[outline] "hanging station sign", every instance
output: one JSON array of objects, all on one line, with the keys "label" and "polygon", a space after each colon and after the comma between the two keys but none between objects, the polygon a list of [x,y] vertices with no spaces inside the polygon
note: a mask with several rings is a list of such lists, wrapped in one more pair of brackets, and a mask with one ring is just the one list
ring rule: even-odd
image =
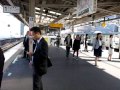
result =
[{"label": "hanging station sign", "polygon": [[29,28],[32,28],[34,25],[35,17],[29,17]]},{"label": "hanging station sign", "polygon": [[3,12],[6,13],[20,13],[20,7],[16,6],[12,6],[4,5],[3,8]]},{"label": "hanging station sign", "polygon": [[81,18],[88,15],[95,13],[97,10],[97,0],[77,0],[77,17],[80,17]]}]

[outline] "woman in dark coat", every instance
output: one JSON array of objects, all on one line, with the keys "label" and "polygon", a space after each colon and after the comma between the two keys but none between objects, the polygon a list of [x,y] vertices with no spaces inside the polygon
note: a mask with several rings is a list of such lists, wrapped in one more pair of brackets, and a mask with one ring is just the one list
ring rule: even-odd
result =
[{"label": "woman in dark coat", "polygon": [[81,39],[80,38],[78,34],[75,39],[73,44],[73,48],[74,52],[73,53],[73,58],[75,53],[76,51],[77,53],[77,58],[78,56],[78,51],[79,53]]},{"label": "woman in dark coat", "polygon": [[70,53],[70,49],[72,46],[72,39],[70,34],[67,34],[69,35],[65,38],[64,42],[66,45],[66,57],[68,58]]},{"label": "woman in dark coat", "polygon": [[1,48],[0,49],[0,88],[1,88],[2,76],[3,78],[3,73],[4,61],[5,60],[3,52]]}]

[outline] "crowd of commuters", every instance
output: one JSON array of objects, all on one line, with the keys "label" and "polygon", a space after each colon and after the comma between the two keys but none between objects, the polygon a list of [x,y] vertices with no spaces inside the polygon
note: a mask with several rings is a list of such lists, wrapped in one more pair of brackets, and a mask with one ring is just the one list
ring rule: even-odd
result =
[{"label": "crowd of commuters", "polygon": [[[24,56],[22,57],[29,59],[30,59],[29,63],[33,68],[33,90],[43,90],[42,81],[42,79],[41,81],[43,75],[47,73],[47,68],[51,66],[52,66],[52,62],[51,64],[49,57],[48,56],[48,44],[44,38],[42,36],[41,29],[38,27],[32,27],[27,33],[25,36],[23,43],[24,47]],[[79,52],[81,44],[82,42],[84,45],[84,51],[88,52],[88,34],[85,35],[84,42],[82,40],[82,36],[78,35],[76,35],[73,41],[70,34],[68,34],[64,41],[64,42],[66,46],[66,57],[69,58],[70,52],[71,47],[73,50],[73,59],[74,57],[77,61],[78,60],[79,54]],[[97,62],[102,55],[102,35],[101,33],[97,33],[96,37],[93,41],[93,46],[92,50],[94,50],[95,62],[95,66],[97,66]],[[3,52],[1,48],[0,49],[0,86],[1,88],[1,83],[3,75],[4,60],[5,60]],[[108,57],[108,61],[110,61],[112,60],[113,48],[113,40],[112,42],[113,35],[110,35],[109,40],[109,44]],[[29,51],[29,40],[30,32],[32,32],[32,35],[31,33],[33,40],[33,52]],[[57,41],[58,46],[57,44],[58,48],[60,44],[60,38],[58,35],[57,40]],[[76,57],[78,58],[75,58],[75,53],[77,53]],[[28,58],[31,57],[33,58]]]},{"label": "crowd of commuters", "polygon": [[[102,55],[103,50],[102,52],[103,47],[102,34],[100,33],[99,32],[96,36],[96,37],[93,43],[93,49],[91,50],[94,50],[95,62],[95,66],[97,66],[97,62]],[[111,61],[113,52],[113,40],[112,42],[113,35],[110,35],[109,38],[109,43],[108,47],[109,45],[108,56],[108,61]]]},{"label": "crowd of commuters", "polygon": [[[78,35],[76,35],[76,37],[72,43],[72,39],[71,36],[72,35],[68,34],[64,41],[66,46],[66,57],[68,58],[69,57],[70,49],[71,47],[73,50],[73,59],[74,57],[75,51],[77,54],[76,60],[78,60],[79,50],[82,42],[84,46],[84,51],[88,52],[88,34],[85,35],[84,42],[81,40],[82,36]],[[102,34],[101,33],[97,33],[96,36],[93,41],[93,46],[92,51],[95,53],[93,53],[95,57],[95,66],[97,66],[97,62],[102,55],[103,45]],[[109,42],[108,58],[108,61],[111,61],[113,52],[113,40],[112,42],[113,35],[110,35]]]},{"label": "crowd of commuters", "polygon": [[84,50],[87,51],[88,51],[87,46],[88,45],[87,40],[87,34],[84,42],[80,39],[82,39],[82,35],[80,36],[81,35],[76,35],[76,36],[73,41],[70,34],[68,34],[65,39],[64,42],[66,46],[66,57],[68,58],[69,57],[70,49],[71,47],[73,50],[73,58],[75,58],[75,53],[77,53],[76,57],[77,55],[76,60],[78,60],[79,50],[81,45],[79,45],[83,43],[84,45]]}]

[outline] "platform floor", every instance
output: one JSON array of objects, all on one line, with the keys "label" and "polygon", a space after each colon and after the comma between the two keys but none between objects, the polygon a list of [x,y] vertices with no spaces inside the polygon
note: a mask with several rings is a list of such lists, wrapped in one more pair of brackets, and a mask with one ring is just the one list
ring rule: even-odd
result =
[{"label": "platform floor", "polygon": [[[47,74],[43,76],[43,82],[44,90],[120,90],[120,79],[119,79],[112,75],[104,71],[104,68],[100,68],[96,67],[92,64],[87,61],[92,61],[88,58],[87,60],[83,58],[83,55],[77,60],[73,58],[71,53],[69,59],[66,59],[65,55],[65,51],[64,48],[50,47],[49,50],[49,55],[51,58],[53,65],[52,67],[48,69],[48,73]],[[29,67],[28,62],[27,60],[20,57],[22,55],[19,55],[8,68],[4,74],[4,76],[2,86],[2,90],[32,90],[32,69]],[[108,67],[109,69],[109,66]]]}]

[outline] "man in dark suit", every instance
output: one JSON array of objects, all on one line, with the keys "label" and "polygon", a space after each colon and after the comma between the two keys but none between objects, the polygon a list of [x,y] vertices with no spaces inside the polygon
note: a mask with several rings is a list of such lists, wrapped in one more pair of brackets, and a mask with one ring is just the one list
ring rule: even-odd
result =
[{"label": "man in dark suit", "polygon": [[34,27],[29,30],[32,31],[33,39],[36,40],[37,40],[35,49],[34,50],[32,54],[32,52],[28,52],[28,54],[33,56],[32,61],[34,73],[33,74],[33,90],[43,90],[42,84],[42,80],[41,79],[43,75],[47,73],[47,66],[48,52],[48,45],[44,38],[42,37],[40,28],[38,27]]},{"label": "man in dark suit", "polygon": [[69,57],[70,49],[72,46],[72,42],[71,35],[69,33],[68,35],[65,39],[64,41],[66,45],[66,57],[68,58]]},{"label": "man in dark suit", "polygon": [[29,52],[29,31],[27,31],[26,35],[25,35],[23,43],[24,47],[24,56],[22,57],[27,58],[28,58],[27,52]]},{"label": "man in dark suit", "polygon": [[0,47],[0,87],[1,89],[1,85],[3,74],[3,70],[5,57],[4,56],[2,49]]}]

